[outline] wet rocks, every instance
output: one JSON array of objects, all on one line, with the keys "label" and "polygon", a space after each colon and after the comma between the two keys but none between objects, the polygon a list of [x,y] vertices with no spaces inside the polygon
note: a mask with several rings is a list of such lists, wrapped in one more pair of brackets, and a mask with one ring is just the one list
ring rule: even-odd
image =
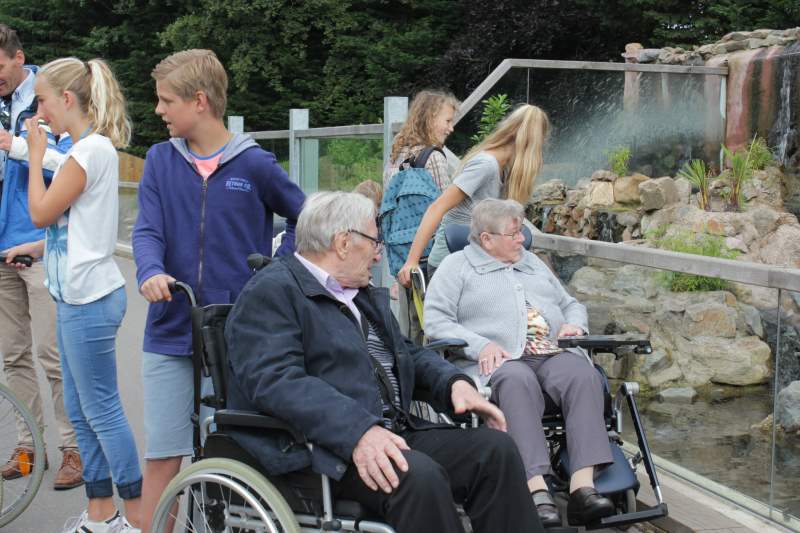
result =
[{"label": "wet rocks", "polygon": [[800,381],[794,381],[778,393],[777,402],[777,422],[788,432],[793,432],[800,431]]}]

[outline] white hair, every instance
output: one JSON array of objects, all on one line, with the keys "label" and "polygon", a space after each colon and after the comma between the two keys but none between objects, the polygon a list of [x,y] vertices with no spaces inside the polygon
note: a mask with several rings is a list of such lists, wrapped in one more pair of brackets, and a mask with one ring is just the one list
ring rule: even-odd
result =
[{"label": "white hair", "polygon": [[369,220],[374,219],[376,215],[374,202],[359,193],[337,192],[326,191],[313,194],[306,199],[296,225],[295,246],[299,253],[309,252],[314,253],[320,253],[329,250],[336,234],[351,230],[364,231]]},{"label": "white hair", "polygon": [[472,218],[470,228],[470,239],[479,243],[481,233],[485,232],[494,233],[500,233],[504,231],[507,223],[514,220],[522,222],[524,215],[524,208],[520,203],[512,199],[501,200],[499,199],[487,198],[475,205],[471,214]]}]

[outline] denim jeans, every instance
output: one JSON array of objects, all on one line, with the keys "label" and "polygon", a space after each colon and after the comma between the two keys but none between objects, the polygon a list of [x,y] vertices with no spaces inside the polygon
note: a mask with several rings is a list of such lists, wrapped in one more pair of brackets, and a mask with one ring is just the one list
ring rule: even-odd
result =
[{"label": "denim jeans", "polygon": [[75,305],[57,301],[57,333],[62,366],[65,409],[76,432],[78,445],[83,465],[83,474],[87,498],[112,497],[112,478],[122,499],[138,498],[141,493],[141,474],[134,437],[123,410],[117,386],[115,340],[126,309],[126,296],[124,288],[120,288],[89,304]]}]

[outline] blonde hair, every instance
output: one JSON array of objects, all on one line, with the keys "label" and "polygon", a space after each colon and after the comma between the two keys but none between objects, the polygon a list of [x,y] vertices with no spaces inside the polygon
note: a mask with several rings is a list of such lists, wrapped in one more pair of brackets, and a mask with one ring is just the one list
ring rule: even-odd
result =
[{"label": "blonde hair", "polygon": [[394,161],[403,148],[407,148],[419,145],[428,146],[441,146],[434,137],[433,128],[433,122],[438,113],[447,105],[451,106],[457,111],[460,104],[453,94],[443,91],[423,90],[416,94],[409,108],[407,117],[401,129],[396,136],[393,143],[390,159]]},{"label": "blonde hair", "polygon": [[371,199],[375,204],[379,211],[383,195],[383,190],[380,184],[372,180],[364,180],[357,185],[353,190],[354,193],[357,193]]},{"label": "blonde hair", "polygon": [[95,59],[85,62],[75,57],[68,57],[52,61],[43,66],[37,75],[42,78],[58,93],[68,91],[74,94],[82,112],[88,116],[94,131],[109,138],[115,147],[122,148],[128,146],[131,136],[131,123],[127,115],[125,99],[120,86],[106,62],[100,59]]},{"label": "blonde hair", "polygon": [[227,102],[228,76],[222,64],[213,51],[205,49],[189,49],[172,54],[158,63],[151,73],[152,78],[158,82],[165,82],[184,101],[192,99],[199,90],[205,93],[213,116],[220,119],[224,116]]},{"label": "blonde hair", "polygon": [[506,198],[513,199],[524,205],[528,203],[534,186],[535,180],[543,165],[542,149],[550,128],[549,120],[545,112],[535,105],[525,104],[516,109],[499,123],[488,137],[468,151],[455,174],[460,174],[467,162],[480,152],[513,145],[513,150],[501,173],[505,171],[504,189]]}]

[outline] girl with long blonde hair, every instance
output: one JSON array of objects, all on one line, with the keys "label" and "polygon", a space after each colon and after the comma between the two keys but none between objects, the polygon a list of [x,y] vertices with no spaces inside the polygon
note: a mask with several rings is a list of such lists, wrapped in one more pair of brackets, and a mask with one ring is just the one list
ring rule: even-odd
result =
[{"label": "girl with long blonde hair", "polygon": [[455,174],[454,182],[446,188],[441,196],[429,206],[416,233],[407,261],[398,274],[399,283],[409,287],[411,270],[418,266],[422,251],[436,232],[436,239],[428,259],[428,271],[429,277],[448,252],[444,238],[444,227],[450,224],[470,224],[472,206],[484,198],[513,199],[525,205],[529,200],[537,176],[543,165],[542,151],[550,126],[546,113],[535,105],[526,104],[519,107],[500,122],[490,135],[467,153]]},{"label": "girl with long blonde hair", "polygon": [[[121,89],[106,63],[98,58],[87,62],[73,57],[51,61],[38,72],[35,85],[39,113],[27,122],[30,169],[28,195],[29,209],[34,225],[47,228],[43,249],[45,257],[46,285],[57,307],[57,337],[61,358],[65,409],[76,432],[89,507],[64,530],[83,533],[137,532],[142,477],[134,437],[122,407],[117,385],[115,346],[116,335],[126,309],[125,281],[113,258],[117,235],[119,162],[115,147],[125,147],[129,142],[131,130]],[[74,143],[56,170],[49,188],[44,185],[42,161],[47,143],[45,132],[37,125],[40,119],[46,121],[55,135],[69,134]],[[126,518],[121,516],[113,501],[113,484],[125,502]]]}]

